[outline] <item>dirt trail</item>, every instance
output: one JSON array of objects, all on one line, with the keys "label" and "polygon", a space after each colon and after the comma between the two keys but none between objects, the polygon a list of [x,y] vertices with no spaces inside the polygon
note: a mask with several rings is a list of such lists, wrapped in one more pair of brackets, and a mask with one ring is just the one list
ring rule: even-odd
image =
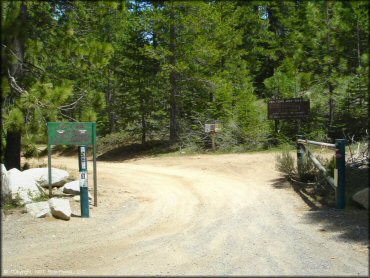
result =
[{"label": "dirt trail", "polygon": [[[174,157],[146,158],[114,163],[98,162],[98,207],[91,207],[89,220],[74,216],[69,222],[51,218],[33,219],[27,214],[7,215],[3,223],[2,251],[3,274],[16,275],[220,275],[368,275],[368,251],[366,243],[342,238],[340,232],[326,232],[325,221],[313,221],[308,207],[293,190],[276,188],[272,185],[279,181],[280,175],[274,169],[274,153],[253,154],[209,155]],[[53,157],[53,165],[62,166],[73,172],[77,171],[77,158]],[[79,204],[72,201],[74,214],[79,215]]]}]

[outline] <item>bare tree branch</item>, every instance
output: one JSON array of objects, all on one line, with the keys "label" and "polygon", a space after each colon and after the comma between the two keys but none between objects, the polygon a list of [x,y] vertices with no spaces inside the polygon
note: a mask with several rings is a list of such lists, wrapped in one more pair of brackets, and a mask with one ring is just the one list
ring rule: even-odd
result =
[{"label": "bare tree branch", "polygon": [[16,79],[12,76],[11,75],[9,69],[8,70],[8,75],[10,80],[10,84],[12,88],[18,92],[20,94],[28,93],[27,91],[23,89],[17,84]]},{"label": "bare tree branch", "polygon": [[57,107],[61,110],[70,110],[75,108],[75,107],[78,103],[80,101],[86,96],[87,92],[86,90],[77,100],[70,104],[65,105]]},{"label": "bare tree branch", "polygon": [[62,116],[67,118],[73,121],[77,122],[79,121],[67,115],[62,113],[63,112],[60,112]]},{"label": "bare tree branch", "polygon": [[29,65],[43,72],[45,72],[45,70],[29,62],[26,62],[19,58],[11,49],[6,46],[7,45],[2,44],[3,47],[8,49],[8,50],[22,65],[24,64]]}]

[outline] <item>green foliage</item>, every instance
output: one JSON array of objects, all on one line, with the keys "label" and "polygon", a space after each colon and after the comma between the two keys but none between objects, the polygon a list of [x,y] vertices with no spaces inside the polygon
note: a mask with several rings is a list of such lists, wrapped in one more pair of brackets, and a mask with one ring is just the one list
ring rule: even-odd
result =
[{"label": "green foliage", "polygon": [[128,133],[124,132],[119,132],[115,133],[107,134],[106,136],[97,138],[97,149],[102,153],[109,151],[111,149],[118,147],[122,145],[125,145],[129,143],[133,143],[132,138]]},{"label": "green foliage", "polygon": [[21,171],[27,170],[31,168],[30,164],[27,162],[25,162],[22,167]]},{"label": "green foliage", "polygon": [[[307,183],[316,183],[320,186],[324,184],[326,187],[326,182],[322,174],[316,167],[306,154],[303,159],[303,163],[301,166],[300,171],[298,171],[297,163],[291,152],[287,151],[283,151],[282,153],[277,155],[275,159],[275,166],[276,170],[282,173],[291,179],[302,182]],[[329,175],[333,176],[335,165],[335,158],[325,159],[317,155],[317,158],[327,170]]]},{"label": "green foliage", "polygon": [[7,196],[1,198],[1,206],[5,211],[14,209],[24,207],[24,205],[21,198],[20,198],[19,194],[16,194],[13,198],[11,195],[7,195]]},{"label": "green foliage", "polygon": [[[368,125],[369,11],[367,1],[338,2],[284,1],[134,1],[99,1],[93,6],[83,1],[46,1],[38,2],[6,1],[1,3],[2,19],[2,119],[4,135],[19,129],[22,134],[22,151],[28,157],[36,154],[34,142],[46,142],[46,121],[97,121],[99,136],[119,134],[126,134],[134,141],[178,139],[180,145],[195,150],[205,150],[209,142],[200,124],[217,118],[224,123],[224,131],[218,135],[218,149],[224,151],[260,149],[291,142],[298,132],[313,140],[328,141],[347,135],[364,136]],[[311,101],[311,111],[308,119],[272,121],[267,120],[266,102],[271,98],[302,97]]]},{"label": "green foliage", "polygon": [[47,201],[49,200],[49,196],[48,194],[43,192],[43,194],[42,192],[39,196],[32,199],[33,202],[38,202]]},{"label": "green foliage", "polygon": [[5,116],[5,120],[4,125],[5,129],[20,130],[24,127],[24,115],[22,111],[17,107],[13,107],[7,116]]},{"label": "green foliage", "polygon": [[[316,182],[321,177],[321,173],[319,171],[308,156],[306,155],[303,160],[303,164],[298,175],[298,180],[302,182]],[[323,159],[318,158],[320,162]]]}]

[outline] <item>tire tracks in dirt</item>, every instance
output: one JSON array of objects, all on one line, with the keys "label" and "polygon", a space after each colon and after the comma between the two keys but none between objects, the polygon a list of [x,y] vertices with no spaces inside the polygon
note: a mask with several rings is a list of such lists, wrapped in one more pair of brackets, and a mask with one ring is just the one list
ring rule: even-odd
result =
[{"label": "tire tracks in dirt", "polygon": [[[116,163],[98,162],[98,196],[99,206],[91,209],[89,219],[74,218],[67,222],[55,220],[51,221],[29,219],[27,215],[22,215],[18,222],[5,221],[5,250],[4,264],[5,268],[71,270],[73,275],[266,275],[366,275],[368,270],[367,254],[352,249],[353,244],[339,242],[317,231],[317,227],[307,222],[304,216],[309,209],[292,191],[273,188],[273,181],[281,177],[274,169],[274,154],[245,154],[233,155],[148,158]],[[58,163],[66,163],[71,170],[76,170],[70,159],[58,158]],[[21,227],[23,231],[12,238],[12,232]],[[29,246],[33,242],[39,242],[38,246]]]}]

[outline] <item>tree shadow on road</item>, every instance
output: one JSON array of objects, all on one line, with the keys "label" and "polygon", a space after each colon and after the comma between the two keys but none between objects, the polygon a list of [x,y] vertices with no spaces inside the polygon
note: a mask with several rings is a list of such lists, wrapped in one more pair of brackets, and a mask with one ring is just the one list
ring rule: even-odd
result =
[{"label": "tree shadow on road", "polygon": [[143,144],[136,143],[128,145],[121,146],[110,150],[98,156],[97,159],[99,161],[106,161],[113,162],[117,161],[117,162],[131,159],[143,157],[152,156],[169,153],[176,151],[175,146],[170,144],[168,141],[150,141]]},{"label": "tree shadow on road", "polygon": [[293,188],[293,189],[302,199],[309,207],[310,209],[309,208],[310,211],[315,210],[315,211],[319,209],[319,207],[314,201],[313,202],[309,196],[308,198],[308,192],[298,184],[290,182],[286,177],[276,179],[272,180],[272,184],[274,188],[281,189]]},{"label": "tree shadow on road", "polygon": [[317,228],[322,232],[332,232],[337,233],[337,238],[344,241],[351,241],[360,243],[364,245],[369,245],[369,210],[363,209],[352,203],[348,203],[344,210],[336,209],[334,203],[319,201],[311,190],[308,190],[304,184],[297,182],[290,181],[286,178],[280,178],[271,181],[274,188],[279,189],[293,189],[297,194],[308,206],[307,211],[304,215],[305,220],[309,223],[316,225],[321,224]]}]

